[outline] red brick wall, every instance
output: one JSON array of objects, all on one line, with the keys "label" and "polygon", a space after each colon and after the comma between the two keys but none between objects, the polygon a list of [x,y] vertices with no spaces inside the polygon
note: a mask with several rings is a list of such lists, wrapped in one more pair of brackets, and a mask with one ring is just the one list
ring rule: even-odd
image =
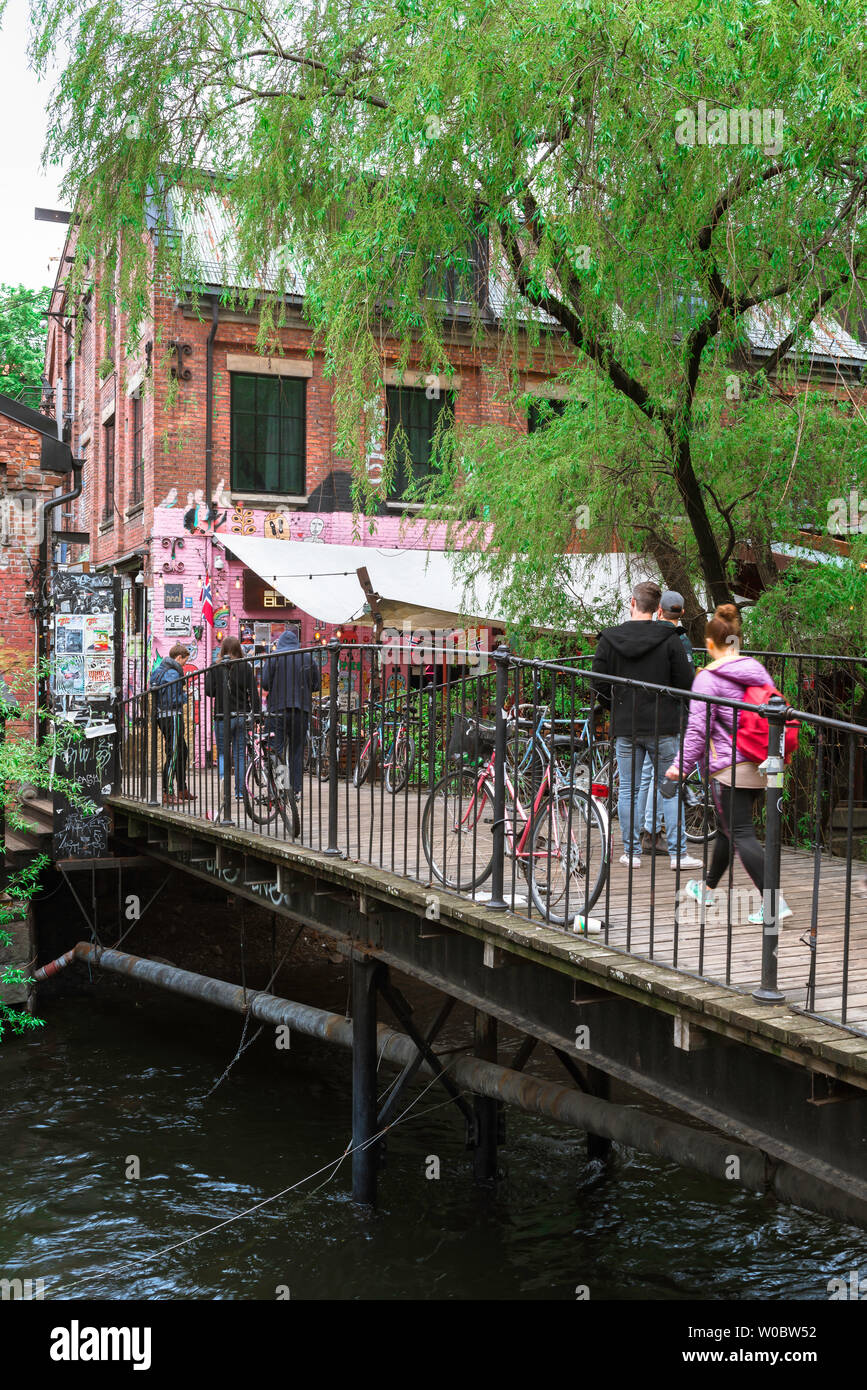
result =
[{"label": "red brick wall", "polygon": [[[0,675],[18,689],[18,679],[23,676],[30,688],[34,657],[35,625],[29,613],[25,593],[36,588],[31,567],[39,561],[39,511],[64,479],[41,471],[41,436],[0,415],[0,501],[4,516],[0,538]],[[22,494],[34,498],[37,511],[21,507]]]}]

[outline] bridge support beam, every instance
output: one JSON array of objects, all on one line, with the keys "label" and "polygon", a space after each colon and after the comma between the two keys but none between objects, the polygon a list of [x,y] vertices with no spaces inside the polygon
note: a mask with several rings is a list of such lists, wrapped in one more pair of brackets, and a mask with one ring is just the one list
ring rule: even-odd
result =
[{"label": "bridge support beam", "polygon": [[[496,1099],[485,1096],[476,1095],[473,1102],[475,1123],[474,1174],[477,1183],[491,1184],[496,1178],[499,1111],[499,1103]],[[484,1061],[497,1063],[497,1019],[479,1010],[474,1010],[474,1055]]]},{"label": "bridge support beam", "polygon": [[373,1205],[376,1199],[377,1175],[380,1159],[380,1143],[372,1140],[377,1131],[377,982],[383,968],[375,960],[362,956],[353,956],[351,968],[352,992],[352,1199],[360,1204]]}]

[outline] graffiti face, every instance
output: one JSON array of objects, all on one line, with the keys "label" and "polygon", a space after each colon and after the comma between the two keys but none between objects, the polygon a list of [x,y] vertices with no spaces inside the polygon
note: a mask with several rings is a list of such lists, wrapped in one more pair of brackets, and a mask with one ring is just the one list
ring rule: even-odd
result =
[{"label": "graffiti face", "polygon": [[290,518],[288,513],[280,511],[275,511],[266,515],[264,521],[264,536],[282,539],[288,539],[290,535]]}]

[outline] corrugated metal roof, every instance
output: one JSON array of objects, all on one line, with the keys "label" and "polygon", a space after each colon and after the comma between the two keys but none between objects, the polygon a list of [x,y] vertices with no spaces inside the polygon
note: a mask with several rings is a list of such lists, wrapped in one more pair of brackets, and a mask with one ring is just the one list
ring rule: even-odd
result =
[{"label": "corrugated metal roof", "polygon": [[[801,353],[806,351],[816,358],[834,362],[849,362],[855,364],[867,363],[867,346],[861,345],[835,320],[829,316],[820,314],[816,317],[802,340]],[[753,348],[760,351],[772,352],[792,332],[793,318],[777,303],[757,306],[745,315],[746,326]]]},{"label": "corrugated metal roof", "polygon": [[[273,258],[256,277],[241,269],[238,255],[237,236],[228,201],[212,195],[193,206],[179,199],[174,202],[174,212],[184,245],[185,266],[191,279],[210,286],[220,286],[240,290],[253,289],[276,290],[279,282],[279,262]],[[819,315],[804,338],[801,352],[806,351],[818,360],[859,366],[867,362],[867,346],[859,344],[837,321],[826,315]],[[779,303],[756,306],[744,316],[745,327],[753,348],[760,353],[771,353],[791,331],[792,320]],[[503,276],[491,271],[488,282],[488,303],[495,318],[502,318],[512,294]],[[293,260],[287,248],[285,259],[285,291],[302,297],[305,292],[305,281],[301,265]],[[525,305],[520,318],[554,327],[558,326],[554,317]]]}]

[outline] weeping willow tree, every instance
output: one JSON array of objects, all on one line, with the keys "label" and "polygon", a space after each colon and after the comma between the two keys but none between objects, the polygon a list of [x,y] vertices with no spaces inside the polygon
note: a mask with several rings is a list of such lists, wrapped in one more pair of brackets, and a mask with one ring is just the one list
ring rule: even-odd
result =
[{"label": "weeping willow tree", "polygon": [[[512,613],[525,612],[527,594],[567,618],[581,610],[560,557],[576,542],[601,552],[616,544],[647,559],[687,600],[689,616],[731,597],[735,563],[745,543],[770,591],[778,584],[772,541],[807,524],[825,532],[832,500],[867,485],[865,406],[858,384],[840,381],[836,405],[821,391],[793,390],[815,361],[813,332],[830,318],[856,324],[864,302],[867,143],[864,0],[735,0],[713,7],[700,0],[521,0],[309,0],[190,0],[34,0],[34,60],[64,53],[47,156],[64,165],[79,219],[71,288],[81,292],[96,273],[102,299],[121,298],[134,340],[154,273],[188,285],[205,280],[181,231],[206,198],[221,208],[235,286],[259,316],[262,347],[276,340],[287,294],[300,288],[333,378],[340,451],[354,461],[356,503],[368,515],[395,474],[397,444],[393,439],[377,486],[364,465],[381,424],[385,344],[404,368],[449,375],[455,340],[453,299],[466,301],[462,337],[495,357],[491,384],[509,424],[472,429],[456,414],[437,434],[434,472],[416,492],[429,518],[447,518],[452,542],[501,583]],[[526,434],[527,368],[556,373],[566,407]],[[760,363],[750,349],[749,328],[768,333]],[[856,592],[863,641],[864,582]]]}]

